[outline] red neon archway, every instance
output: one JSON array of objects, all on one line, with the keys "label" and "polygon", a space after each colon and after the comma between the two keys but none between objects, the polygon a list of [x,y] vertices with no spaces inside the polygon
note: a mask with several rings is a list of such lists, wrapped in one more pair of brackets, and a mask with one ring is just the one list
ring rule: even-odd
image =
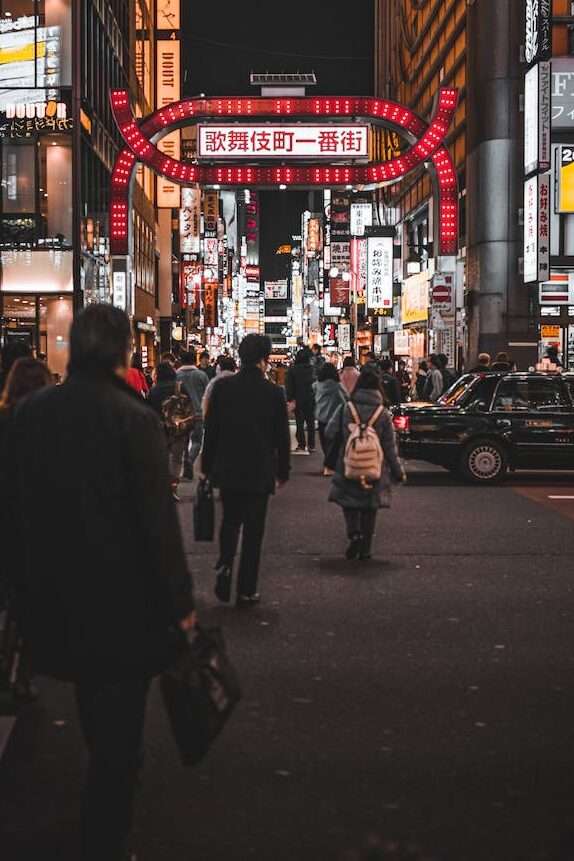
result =
[{"label": "red neon archway", "polygon": [[[112,175],[110,211],[111,250],[113,254],[126,254],[128,250],[129,190],[136,163],[141,162],[175,183],[186,185],[194,184],[236,186],[311,186],[320,187],[355,186],[393,182],[402,178],[423,162],[432,160],[436,172],[439,195],[439,242],[441,255],[456,254],[458,249],[458,193],[456,172],[450,154],[444,144],[457,104],[457,90],[443,87],[439,92],[436,109],[429,125],[410,110],[390,100],[354,97],[292,98],[187,99],[164,107],[142,120],[133,118],[127,90],[111,91],[112,112],[126,146],[118,156]],[[202,118],[277,118],[328,118],[362,117],[395,126],[416,141],[405,153],[390,161],[363,165],[308,165],[284,164],[276,167],[229,164],[214,166],[181,163],[162,153],[151,140],[195,120]]]}]

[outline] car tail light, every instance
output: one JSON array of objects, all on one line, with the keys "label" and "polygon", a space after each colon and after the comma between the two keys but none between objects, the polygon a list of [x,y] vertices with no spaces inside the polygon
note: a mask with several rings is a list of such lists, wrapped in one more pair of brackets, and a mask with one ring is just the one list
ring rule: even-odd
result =
[{"label": "car tail light", "polygon": [[410,428],[410,416],[395,416],[393,419],[393,424],[396,430],[400,432],[409,432]]}]

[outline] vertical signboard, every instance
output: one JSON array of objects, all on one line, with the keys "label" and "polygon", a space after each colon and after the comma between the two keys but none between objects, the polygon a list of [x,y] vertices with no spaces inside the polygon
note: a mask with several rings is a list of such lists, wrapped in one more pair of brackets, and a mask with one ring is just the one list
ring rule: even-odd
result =
[{"label": "vertical signboard", "polygon": [[529,70],[525,77],[525,91],[524,118],[525,127],[524,169],[527,175],[535,171],[547,171],[550,167],[551,145],[551,67],[549,62],[541,62]]},{"label": "vertical signboard", "polygon": [[[181,99],[181,78],[179,30],[180,22],[179,0],[156,0],[156,25],[158,38],[156,44],[156,109]],[[157,206],[161,208],[180,208],[180,186],[162,177],[157,177]],[[181,157],[181,134],[179,130],[169,134],[158,143],[158,148],[167,155],[179,161]]]},{"label": "vertical signboard", "polygon": [[550,269],[550,245],[549,241],[550,219],[550,175],[541,175],[527,180],[525,184],[524,215],[524,282],[528,284],[548,280]]},{"label": "vertical signboard", "polygon": [[180,254],[198,254],[200,251],[200,223],[201,201],[201,192],[199,188],[182,188],[181,193],[180,226]]},{"label": "vertical signboard", "polygon": [[339,350],[344,353],[351,351],[351,327],[349,323],[340,323],[337,328],[337,338]]},{"label": "vertical signboard", "polygon": [[392,311],[393,301],[393,235],[388,235],[384,236],[368,236],[367,241],[367,308],[375,312]]},{"label": "vertical signboard", "polygon": [[525,59],[528,64],[541,60],[547,60],[551,58],[552,52],[552,0],[524,0],[525,4]]},{"label": "vertical signboard", "polygon": [[352,203],[350,211],[350,228],[351,236],[359,237],[364,235],[366,227],[371,227],[373,223],[373,208],[372,203],[363,201],[356,203]]}]

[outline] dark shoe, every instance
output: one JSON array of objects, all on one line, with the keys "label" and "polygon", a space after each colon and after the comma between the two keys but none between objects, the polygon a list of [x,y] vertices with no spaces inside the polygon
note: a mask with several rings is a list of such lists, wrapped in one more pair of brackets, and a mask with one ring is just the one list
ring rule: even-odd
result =
[{"label": "dark shoe", "polygon": [[359,533],[357,533],[352,536],[348,547],[345,555],[347,560],[357,560],[361,551],[362,539],[362,535]]},{"label": "dark shoe", "polygon": [[249,608],[255,606],[260,603],[261,597],[259,593],[255,593],[252,595],[241,595],[241,594],[237,596],[236,605],[239,608]]},{"label": "dark shoe", "polygon": [[308,452],[310,455],[315,453],[316,449],[313,447],[309,447],[308,450]]},{"label": "dark shoe", "polygon": [[217,571],[216,582],[214,592],[219,601],[223,603],[229,603],[231,596],[232,574],[230,566],[220,566]]},{"label": "dark shoe", "polygon": [[359,559],[362,561],[367,561],[372,559],[372,540],[373,536],[363,536],[360,550]]}]

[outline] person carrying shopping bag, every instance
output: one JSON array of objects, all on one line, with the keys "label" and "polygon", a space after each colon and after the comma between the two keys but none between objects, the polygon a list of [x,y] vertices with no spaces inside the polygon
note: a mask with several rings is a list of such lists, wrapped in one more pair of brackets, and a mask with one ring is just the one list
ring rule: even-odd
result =
[{"label": "person carrying shopping bag", "polygon": [[371,558],[372,546],[378,508],[388,508],[391,504],[391,483],[403,483],[406,478],[398,453],[392,418],[384,403],[380,374],[374,367],[366,366],[362,370],[351,399],[337,411],[327,427],[326,438],[338,451],[336,470],[332,483],[329,499],[343,508],[349,542],[345,557],[350,560],[367,560]]}]

